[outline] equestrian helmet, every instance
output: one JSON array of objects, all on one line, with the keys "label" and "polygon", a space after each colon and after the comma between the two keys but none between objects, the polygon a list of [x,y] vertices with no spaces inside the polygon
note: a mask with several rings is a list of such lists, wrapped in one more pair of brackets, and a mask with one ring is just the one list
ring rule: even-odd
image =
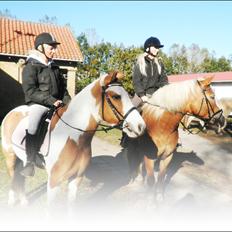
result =
[{"label": "equestrian helmet", "polygon": [[160,40],[158,38],[154,37],[150,37],[145,41],[144,46],[144,51],[148,50],[146,49],[152,46],[156,47],[157,48],[161,48],[165,46],[163,45],[161,45]]},{"label": "equestrian helmet", "polygon": [[35,49],[37,49],[39,45],[45,44],[54,45],[59,45],[60,43],[56,41],[56,39],[49,33],[44,32],[44,33],[39,34],[35,39],[34,45]]}]

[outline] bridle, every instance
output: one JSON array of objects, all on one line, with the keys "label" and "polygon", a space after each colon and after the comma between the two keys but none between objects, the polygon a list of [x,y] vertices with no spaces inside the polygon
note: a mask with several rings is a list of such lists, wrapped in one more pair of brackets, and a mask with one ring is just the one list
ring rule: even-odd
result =
[{"label": "bridle", "polygon": [[[213,107],[208,98],[206,95],[206,93],[207,89],[205,89],[201,86],[200,81],[197,80],[197,82],[199,86],[200,87],[203,94],[203,98],[202,99],[200,108],[197,114],[190,114],[188,115],[193,116],[201,120],[205,123],[205,126],[216,123],[223,115],[223,110],[221,109],[215,112],[214,111]],[[204,102],[205,101],[207,108],[208,114],[208,118],[204,118],[200,116],[199,116],[203,106]]]},{"label": "bridle", "polygon": [[[188,113],[190,112],[185,113],[180,111],[175,111],[175,113],[178,113],[184,116],[192,116],[199,119],[204,122],[204,126],[202,128],[206,127],[209,125],[211,125],[217,123],[223,115],[223,110],[221,109],[215,112],[206,94],[207,89],[205,89],[201,86],[200,81],[197,80],[197,82],[203,94],[203,98],[202,98],[200,107],[198,112],[196,113]],[[203,108],[204,100],[205,102],[207,107],[208,115],[209,115],[208,118],[204,118],[200,116],[200,114]],[[185,129],[190,133],[193,134],[191,130],[190,132],[190,129],[186,127],[184,123],[182,121],[180,122],[184,128]],[[167,110],[167,108],[157,105],[146,102],[147,103],[150,105],[156,106]],[[198,133],[203,130],[200,129]]]},{"label": "bridle", "polygon": [[136,107],[133,107],[130,109],[128,111],[125,115],[122,115],[115,106],[110,99],[110,98],[106,91],[109,87],[115,86],[119,86],[121,87],[123,86],[119,83],[115,82],[116,83],[110,83],[106,86],[102,86],[102,119],[104,122],[104,99],[106,99],[106,101],[116,118],[117,118],[118,122],[116,125],[112,126],[105,125],[103,124],[98,124],[103,128],[92,130],[84,130],[80,128],[76,127],[73,126],[68,123],[62,119],[58,112],[58,109],[55,110],[55,112],[58,117],[64,124],[73,129],[76,130],[83,132],[91,132],[102,131],[106,132],[115,128],[122,130],[123,129],[123,124],[126,119],[130,113],[134,110],[138,110],[137,109]]},{"label": "bridle", "polygon": [[[202,121],[204,124],[201,129],[199,127],[199,131],[194,134],[198,133],[208,126],[214,124],[218,121],[220,120],[220,119],[223,115],[223,110],[221,109],[215,112],[207,96],[206,97],[206,92],[207,90],[202,87],[200,83],[201,82],[197,80],[197,82],[203,94],[203,98],[202,98],[200,107],[198,113],[194,114],[195,113],[188,113],[188,112],[184,115],[191,116],[192,116]],[[202,111],[202,106],[203,108],[204,100],[205,102],[207,107],[208,115],[209,115],[208,118],[204,118],[200,116],[200,112]],[[190,133],[193,134],[193,131],[186,127],[184,123],[181,120],[181,123],[185,130],[186,130]]]},{"label": "bridle", "polygon": [[137,108],[135,107],[130,108],[127,113],[123,116],[118,110],[115,106],[110,99],[110,98],[106,91],[108,87],[117,86],[122,87],[122,84],[120,83],[111,83],[106,86],[102,86],[102,119],[105,120],[104,113],[104,99],[106,99],[106,101],[112,111],[114,115],[117,119],[118,120],[118,124],[114,127],[120,128],[118,129],[123,129],[123,124],[126,119],[130,113],[134,110],[137,110]]}]

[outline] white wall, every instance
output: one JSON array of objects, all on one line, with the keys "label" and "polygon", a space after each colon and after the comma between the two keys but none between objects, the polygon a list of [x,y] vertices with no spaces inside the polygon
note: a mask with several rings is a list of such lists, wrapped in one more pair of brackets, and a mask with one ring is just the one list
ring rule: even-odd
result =
[{"label": "white wall", "polygon": [[231,84],[225,83],[227,84],[213,85],[212,84],[212,88],[214,91],[217,99],[228,98],[232,98],[232,82]]}]

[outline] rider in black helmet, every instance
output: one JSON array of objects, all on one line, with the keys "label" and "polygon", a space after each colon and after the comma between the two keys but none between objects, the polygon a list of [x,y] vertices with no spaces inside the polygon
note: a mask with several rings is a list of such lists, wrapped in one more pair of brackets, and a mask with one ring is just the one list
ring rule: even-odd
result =
[{"label": "rider in black helmet", "polygon": [[168,84],[168,80],[162,60],[159,56],[159,49],[165,46],[161,44],[159,39],[155,37],[150,37],[145,41],[144,46],[144,53],[140,54],[137,59],[136,63],[133,70],[133,84],[135,92],[142,100],[145,103],[148,99],[156,90],[165,85]]},{"label": "rider in black helmet", "polygon": [[56,41],[53,35],[45,32],[38,35],[35,39],[34,45],[35,49],[31,51],[31,53],[28,57],[24,68],[22,74],[22,85],[25,96],[25,101],[28,106],[29,104],[29,123],[28,128],[26,132],[26,146],[27,162],[24,168],[21,172],[22,175],[27,176],[33,176],[35,171],[34,170],[35,157],[38,151],[36,140],[36,132],[40,121],[43,114],[47,112],[52,106],[58,106],[62,103],[67,104],[71,98],[67,91],[65,81],[60,71],[58,66],[54,63],[53,58],[56,52],[57,47],[60,43]]},{"label": "rider in black helmet", "polygon": [[[133,84],[135,92],[135,95],[132,101],[135,106],[138,106],[145,102],[151,97],[154,92],[164,85],[168,84],[168,80],[162,60],[159,56],[159,49],[165,46],[161,44],[159,39],[155,37],[149,37],[144,44],[144,52],[139,55],[134,66],[132,77]],[[126,147],[128,141],[127,136],[123,133],[121,144],[124,147]]]}]

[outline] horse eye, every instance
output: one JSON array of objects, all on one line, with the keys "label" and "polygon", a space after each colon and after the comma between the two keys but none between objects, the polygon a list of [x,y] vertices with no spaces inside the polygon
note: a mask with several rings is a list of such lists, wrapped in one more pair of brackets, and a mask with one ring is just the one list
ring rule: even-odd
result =
[{"label": "horse eye", "polygon": [[112,99],[116,100],[120,100],[121,98],[121,96],[119,95],[114,95],[113,94]]},{"label": "horse eye", "polygon": [[209,97],[213,100],[215,99],[215,96],[213,95]]}]

